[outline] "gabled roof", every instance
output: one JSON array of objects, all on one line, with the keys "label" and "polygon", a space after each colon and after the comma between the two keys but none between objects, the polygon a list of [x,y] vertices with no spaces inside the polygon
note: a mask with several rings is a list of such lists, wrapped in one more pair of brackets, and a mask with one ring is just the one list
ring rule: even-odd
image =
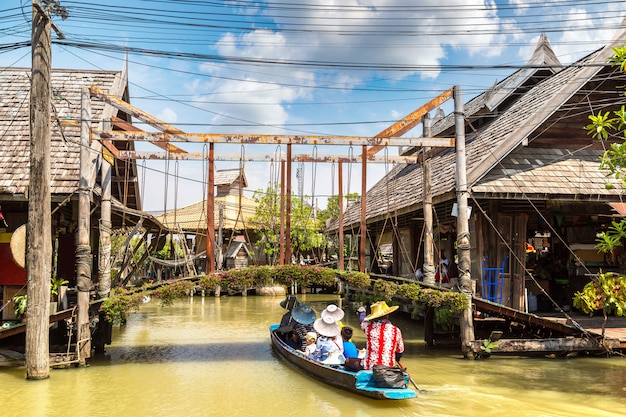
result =
[{"label": "gabled roof", "polygon": [[[214,223],[217,230],[220,220],[220,208],[222,208],[222,228],[230,230],[240,230],[249,229],[255,227],[250,223],[250,219],[255,215],[257,203],[253,200],[245,196],[241,195],[241,212],[239,196],[231,195],[225,195],[214,197]],[[179,225],[184,231],[206,231],[207,227],[207,201],[203,200],[181,208],[170,211],[155,218],[170,228],[177,229]]]},{"label": "gabled roof", "polygon": [[215,186],[228,186],[234,184],[241,176],[242,186],[244,188],[248,186],[247,180],[244,172],[239,167],[234,169],[228,169],[216,170],[215,174],[214,181]]},{"label": "gabled roof", "polygon": [[231,258],[235,258],[242,248],[244,249],[246,253],[249,258],[252,256],[249,247],[248,249],[248,244],[244,241],[233,241],[228,248],[226,253],[225,256],[226,259]]},{"label": "gabled roof", "polygon": [[[501,108],[539,82],[561,70],[562,66],[551,48],[546,36],[541,34],[534,52],[524,68],[520,69],[464,104],[465,119],[471,122],[484,118],[489,122],[493,114],[497,114]],[[433,136],[449,136],[454,136],[455,114],[451,113],[443,118],[436,117],[431,128]]]},{"label": "gabled roof", "polygon": [[[80,161],[79,143],[80,137],[81,90],[93,84],[117,97],[127,99],[128,91],[126,73],[122,71],[80,70],[53,69],[51,76],[52,101],[51,142],[51,192],[53,201],[58,201],[77,191],[79,179]],[[11,195],[11,199],[26,200],[30,174],[29,170],[30,148],[29,105],[31,68],[0,68],[0,164],[2,171],[0,178],[0,194]],[[140,208],[140,203],[134,163],[128,172],[124,164],[115,164],[112,173],[113,177],[127,176],[125,187],[120,186],[124,181],[119,182],[112,187],[112,195],[131,208]],[[99,100],[91,100],[93,127],[97,128],[101,121],[118,114],[117,110]],[[122,191],[126,186],[130,187],[131,193]],[[132,142],[124,146],[133,147]],[[123,119],[128,116],[120,115]]]},{"label": "gabled roof", "polygon": [[[466,157],[468,190],[473,193],[499,193],[499,197],[512,193],[532,192],[536,196],[567,196],[572,199],[591,201],[615,201],[624,190],[620,187],[608,191],[604,186],[606,179],[604,173],[599,170],[598,159],[603,150],[571,145],[566,139],[557,145],[538,148],[526,148],[527,143],[542,129],[549,129],[551,117],[564,106],[573,95],[590,83],[605,81],[611,70],[606,67],[606,59],[613,54],[612,50],[624,36],[623,32],[608,45],[560,71],[530,89],[501,113],[492,123],[484,126],[466,138]],[[382,220],[390,211],[399,215],[421,208],[423,200],[422,180],[423,168],[419,165],[399,165],[367,192],[367,221]],[[431,158],[433,202],[455,199],[456,156],[454,150],[447,150]],[[359,221],[360,202],[350,206],[344,217],[346,227]],[[477,105],[484,104],[485,92],[468,103],[464,108],[467,114],[474,114]],[[439,132],[448,129],[444,126],[448,117],[440,122]],[[588,138],[580,125],[579,137]],[[433,135],[438,135],[433,125]]]}]

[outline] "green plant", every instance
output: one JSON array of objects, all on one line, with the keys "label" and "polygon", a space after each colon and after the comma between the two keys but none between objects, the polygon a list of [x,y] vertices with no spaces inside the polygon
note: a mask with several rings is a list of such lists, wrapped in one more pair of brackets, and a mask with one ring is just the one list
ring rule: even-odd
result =
[{"label": "green plant", "polygon": [[24,315],[27,309],[27,296],[28,295],[25,294],[21,295],[17,295],[12,298],[13,302],[15,306],[14,311],[15,316],[19,318],[20,317]]},{"label": "green plant", "polygon": [[434,309],[434,319],[435,323],[443,329],[450,329],[454,323],[456,318],[456,314],[450,309],[446,307],[440,307]]},{"label": "green plant", "polygon": [[54,297],[58,295],[58,288],[69,283],[69,281],[55,275],[55,276],[52,277],[50,284],[51,292],[51,296]]},{"label": "green plant", "polygon": [[599,273],[597,279],[590,282],[585,285],[582,290],[574,294],[573,306],[580,309],[585,313],[591,313],[596,310],[605,310],[608,315],[614,313],[618,316],[623,316],[626,308],[626,276],[619,275],[610,272],[606,273]]},{"label": "green plant", "polygon": [[368,274],[360,272],[352,271],[347,272],[339,272],[339,277],[343,280],[349,285],[356,288],[361,289],[368,288],[371,284],[371,280]]},{"label": "green plant", "polygon": [[191,281],[187,280],[180,280],[167,285],[164,285],[152,291],[150,293],[158,298],[162,306],[168,306],[173,304],[174,300],[182,297],[189,294],[195,287],[195,283]]},{"label": "green plant", "polygon": [[392,300],[394,295],[398,292],[398,284],[388,281],[381,279],[375,281],[373,287],[375,294],[379,295],[383,299],[388,302]]},{"label": "green plant", "polygon": [[491,355],[492,351],[499,348],[499,346],[488,339],[483,339],[483,343],[480,347],[481,350],[477,357],[484,358],[488,357]]}]

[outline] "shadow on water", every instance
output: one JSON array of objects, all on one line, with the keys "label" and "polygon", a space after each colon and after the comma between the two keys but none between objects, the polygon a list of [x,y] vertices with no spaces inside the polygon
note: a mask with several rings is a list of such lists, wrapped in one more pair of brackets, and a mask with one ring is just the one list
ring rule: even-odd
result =
[{"label": "shadow on water", "polygon": [[157,363],[194,362],[217,362],[238,360],[239,361],[269,361],[274,360],[271,355],[271,347],[267,341],[261,342],[185,344],[146,346],[114,347],[108,348],[104,354],[93,357],[91,363],[95,366],[105,364],[138,363],[153,364]]}]

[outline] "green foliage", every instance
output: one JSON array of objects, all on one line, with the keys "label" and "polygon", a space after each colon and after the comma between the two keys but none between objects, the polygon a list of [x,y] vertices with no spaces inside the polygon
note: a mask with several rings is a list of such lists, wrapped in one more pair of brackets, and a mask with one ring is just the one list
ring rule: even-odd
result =
[{"label": "green foliage", "polygon": [[396,294],[398,290],[398,284],[390,281],[382,280],[384,279],[380,279],[374,281],[373,289],[376,295],[381,299],[387,302],[390,302]]},{"label": "green foliage", "polygon": [[27,309],[27,305],[28,299],[26,294],[22,294],[24,295],[17,295],[12,298],[15,307],[14,308],[14,312],[15,316],[19,318],[20,317],[25,314],[25,313]]},{"label": "green foliage", "polygon": [[111,295],[111,296],[104,300],[100,307],[100,311],[104,314],[105,319],[109,322],[115,324],[122,324],[126,322],[126,317],[127,313],[133,310],[137,310],[142,303],[142,299],[145,294],[127,292],[121,289],[116,289]]},{"label": "green foliage", "polygon": [[187,295],[196,288],[211,289],[218,287],[233,289],[239,289],[270,285],[283,285],[289,287],[295,283],[301,288],[316,286],[333,287],[338,276],[354,287],[363,288],[372,288],[376,294],[370,295],[360,294],[356,297],[358,302],[369,303],[383,299],[391,303],[395,296],[401,296],[420,305],[448,309],[452,314],[465,310],[468,304],[467,297],[463,294],[450,291],[442,291],[430,289],[423,289],[417,284],[397,284],[383,280],[372,281],[368,274],[356,272],[347,272],[316,266],[283,265],[274,267],[253,267],[220,271],[200,277],[196,283],[190,280],[170,280],[164,285],[151,290],[146,287],[138,288],[135,292],[127,290],[117,290],[103,302],[101,309],[109,321],[115,323],[123,323],[127,312],[138,307],[145,295],[159,300],[162,306],[171,305],[175,299]]},{"label": "green foliage", "polygon": [[[607,171],[608,175],[626,185],[626,108],[623,104],[618,110],[601,112],[596,115],[588,115],[590,122],[585,128],[590,136],[601,141],[621,139],[621,142],[610,143],[600,160],[600,169]],[[626,229],[626,220],[617,223],[613,222],[611,228],[597,236],[596,247],[601,251],[605,253],[611,252],[616,246],[620,246],[624,237],[624,229]],[[626,44],[612,49],[614,55],[607,60],[613,66],[617,66],[621,72],[626,72]],[[614,185],[608,182],[604,188],[612,189]]]},{"label": "green foliage", "polygon": [[162,286],[152,291],[153,296],[157,297],[157,298],[162,306],[167,306],[172,305],[175,300],[189,294],[195,288],[195,283],[191,281],[187,280],[178,280]]},{"label": "green foliage", "polygon": [[69,283],[69,281],[59,277],[55,275],[56,276],[53,276],[50,283],[51,291],[51,296],[53,297],[58,295],[58,288]]},{"label": "green foliage", "polygon": [[214,274],[206,275],[201,277],[198,282],[198,286],[202,289],[213,289],[221,285],[221,275],[216,274],[218,273],[212,273]]},{"label": "green foliage", "polygon": [[346,271],[348,272],[339,271],[339,277],[347,283],[350,287],[354,287],[358,289],[362,289],[367,288],[371,285],[371,280],[369,275],[365,273],[354,271]]},{"label": "green foliage", "polygon": [[623,316],[626,309],[626,276],[610,273],[602,273],[598,274],[598,279],[590,282],[585,285],[582,290],[574,294],[573,305],[586,313],[590,313],[596,310],[605,310],[609,315],[614,313],[618,316]]},{"label": "green foliage", "polygon": [[459,312],[467,309],[469,302],[465,294],[451,291],[443,291],[427,288],[423,288],[420,292],[416,300],[414,300],[431,307],[447,307],[456,312]]},{"label": "green foliage", "polygon": [[411,283],[409,284],[402,284],[398,286],[397,294],[406,298],[413,300],[418,300],[420,295],[421,289],[420,284]]},{"label": "green foliage", "polygon": [[[318,213],[318,217],[324,225],[328,219],[337,219],[339,215],[339,195],[334,195],[329,197],[327,201],[327,205],[326,209],[320,210]],[[357,200],[361,195],[357,193],[349,193],[343,197],[348,200],[348,202]]]},{"label": "green foliage", "polygon": [[483,339],[483,343],[480,347],[481,351],[480,357],[487,357],[491,355],[492,351],[499,348],[499,346],[488,339]]},{"label": "green foliage", "polygon": [[[264,190],[256,190],[253,197],[257,204],[255,215],[250,219],[250,223],[254,225],[255,231],[261,238],[256,247],[267,255],[272,264],[276,264],[280,243],[280,196],[275,188],[269,187]],[[291,195],[291,219],[290,236],[292,248],[297,259],[300,254],[313,252],[327,247],[328,241],[323,233],[324,223],[313,215],[312,207],[303,200]]]},{"label": "green foliage", "polygon": [[333,286],[335,282],[335,270],[327,268],[316,266],[284,265],[275,267],[274,283],[281,285],[290,286],[294,283],[298,284],[301,287],[308,287],[314,285]]},{"label": "green foliage", "polygon": [[446,307],[439,307],[434,309],[434,322],[443,329],[450,329],[456,320],[457,314],[450,309]]}]

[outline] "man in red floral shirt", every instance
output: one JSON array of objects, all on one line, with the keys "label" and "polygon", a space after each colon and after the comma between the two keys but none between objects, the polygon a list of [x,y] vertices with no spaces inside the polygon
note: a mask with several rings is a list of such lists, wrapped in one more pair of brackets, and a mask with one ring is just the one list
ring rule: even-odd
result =
[{"label": "man in red floral shirt", "polygon": [[404,343],[400,329],[392,324],[387,318],[388,315],[398,309],[398,306],[389,307],[385,301],[380,301],[371,305],[371,314],[365,317],[361,323],[361,327],[364,331],[366,336],[366,355],[362,363],[364,369],[370,369],[375,365],[395,366],[404,351]]}]

